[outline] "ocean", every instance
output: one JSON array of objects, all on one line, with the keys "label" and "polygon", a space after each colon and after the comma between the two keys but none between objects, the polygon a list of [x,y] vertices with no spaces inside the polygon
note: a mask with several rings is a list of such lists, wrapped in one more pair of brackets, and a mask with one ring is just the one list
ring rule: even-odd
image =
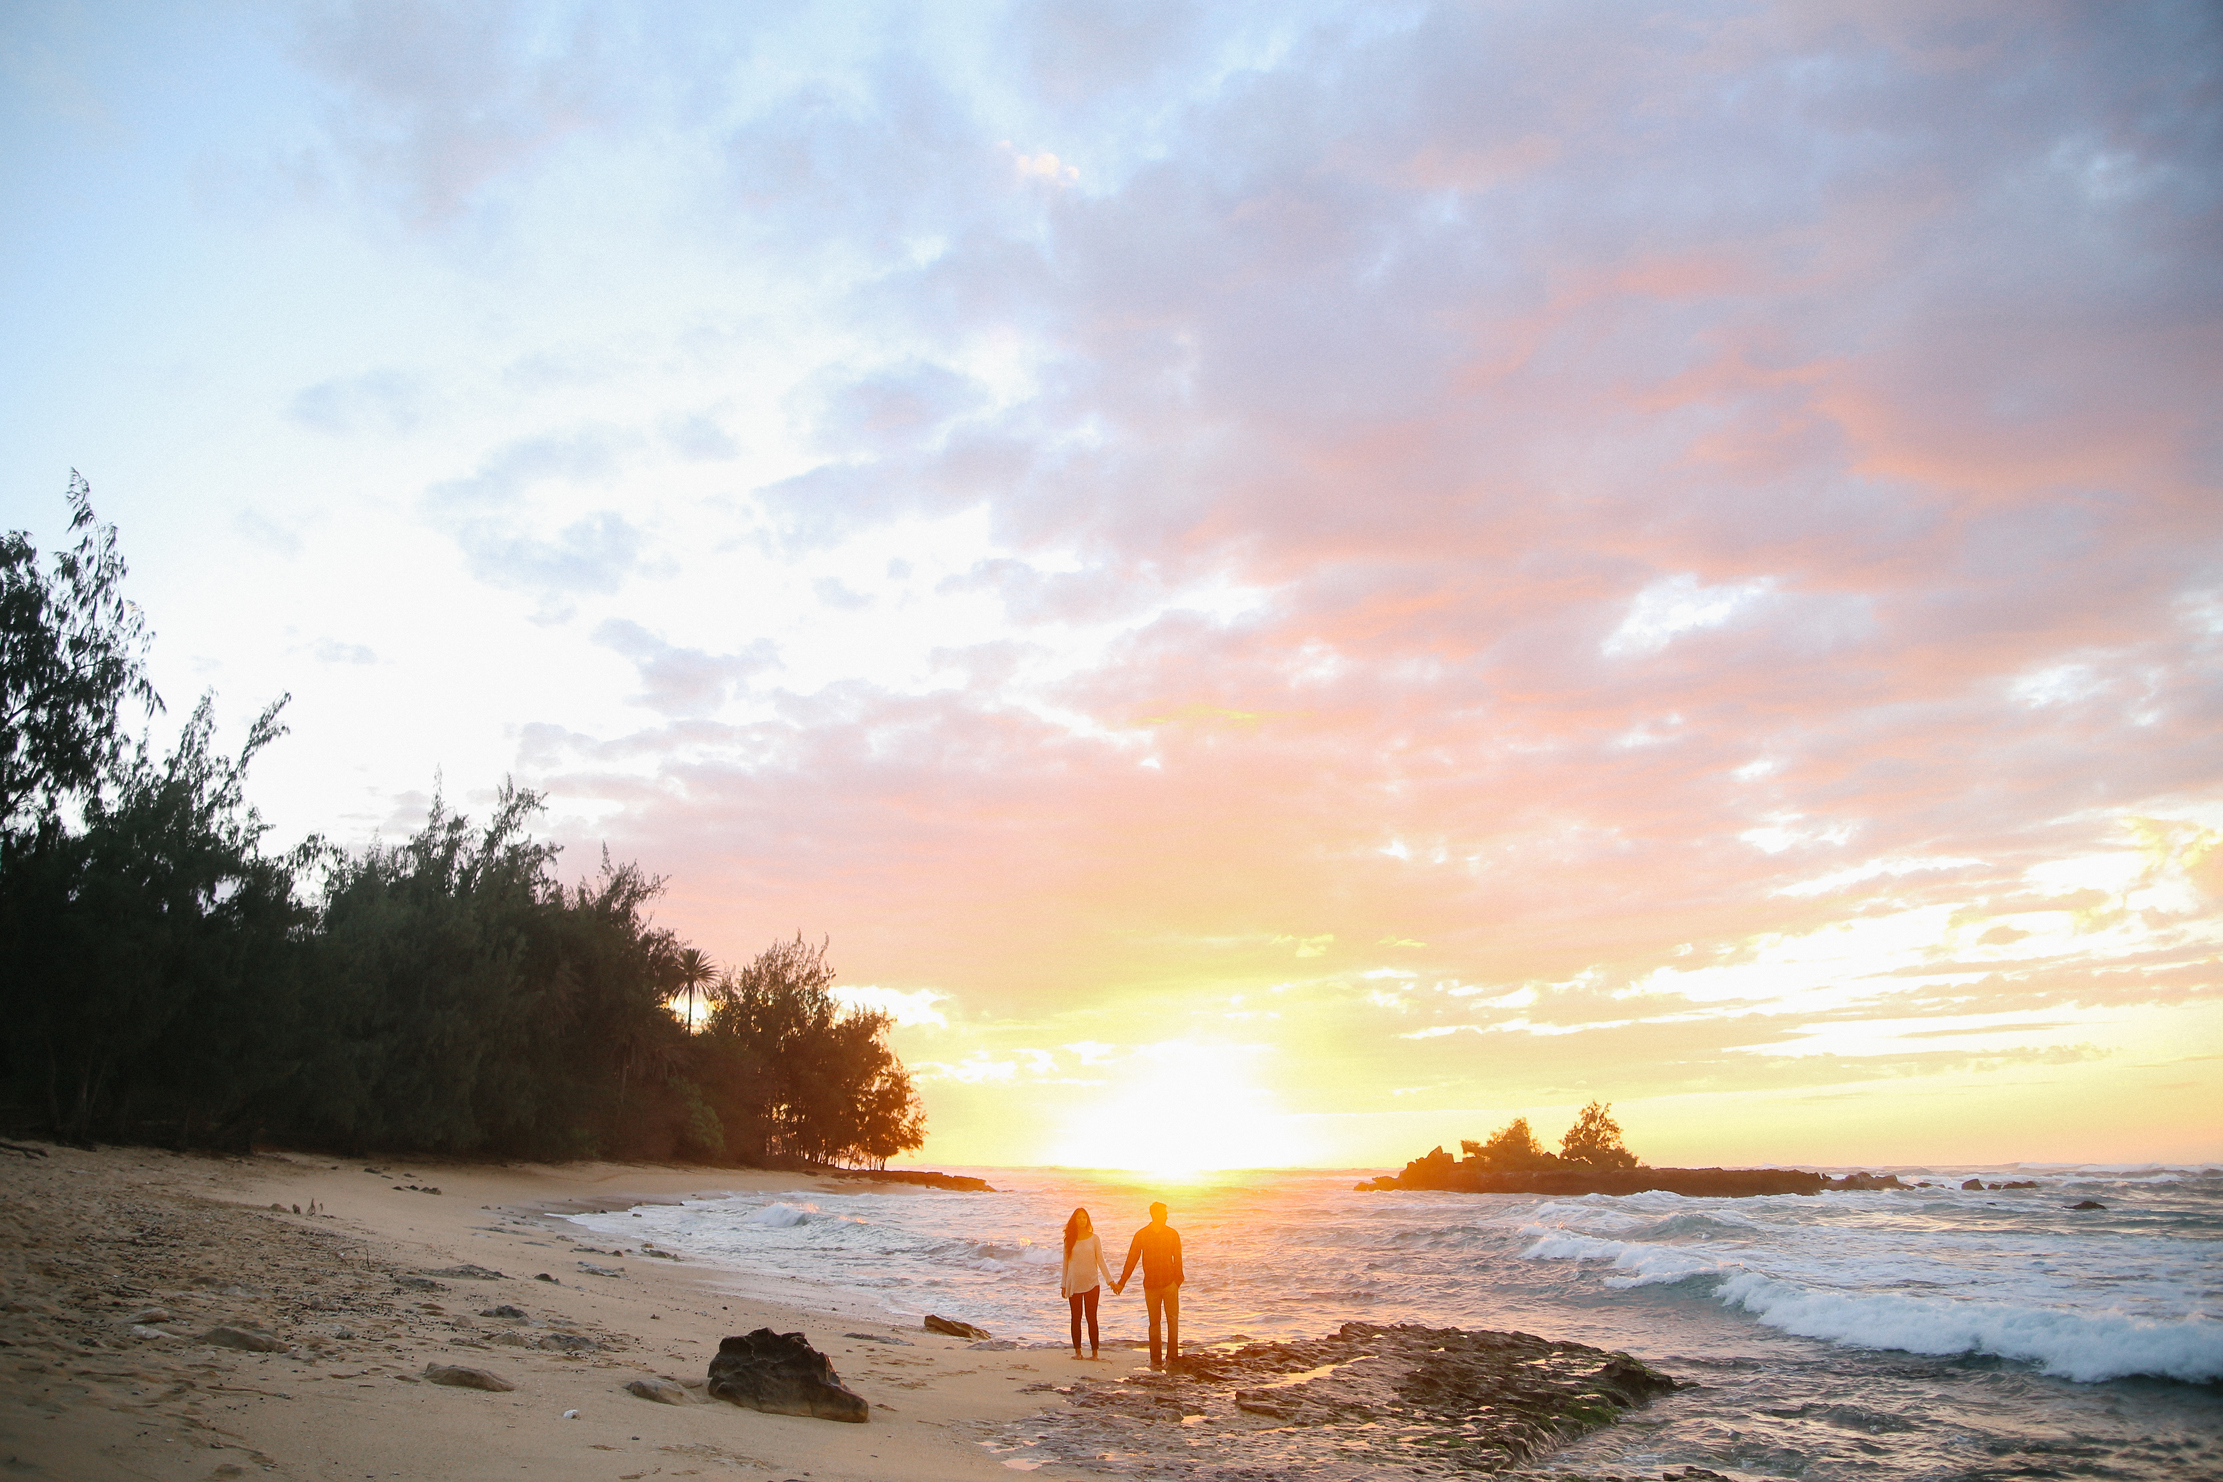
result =
[{"label": "ocean", "polygon": [[[1354,1191],[1354,1172],[1241,1172],[1166,1181],[1060,1169],[971,1169],[999,1191],[733,1196],[574,1218],[585,1228],[731,1269],[736,1286],[909,1326],[929,1312],[974,1323],[1002,1339],[1064,1346],[1068,1311],[1058,1291],[1062,1223],[1075,1205],[1090,1208],[1114,1267],[1152,1199],[1168,1202],[1185,1247],[1183,1344],[1324,1336],[1348,1321],[1514,1330],[1631,1353],[1687,1387],[1529,1466],[1530,1473],[1645,1475],[1696,1465],[1734,1477],[1835,1479],[2046,1477],[2223,1478],[2223,1169],[2017,1166],[1888,1170],[1938,1187],[1739,1199],[1686,1198],[1666,1193],[1575,1198]],[[1056,1409],[980,1439],[1015,1471],[1057,1462],[1139,1477],[1365,1477],[1442,1474],[1445,1465],[1407,1458],[1381,1437],[1260,1428],[1205,1439],[1172,1426],[1147,1446]],[[1100,1310],[1106,1344],[1144,1336],[1139,1281]],[[1967,1178],[2034,1188],[1962,1190]]]}]

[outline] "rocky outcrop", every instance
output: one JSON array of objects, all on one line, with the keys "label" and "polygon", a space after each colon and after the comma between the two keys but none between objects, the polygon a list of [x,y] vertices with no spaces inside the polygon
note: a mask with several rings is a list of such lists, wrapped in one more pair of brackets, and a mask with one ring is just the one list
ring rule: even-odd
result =
[{"label": "rocky outcrop", "polygon": [[484,1369],[435,1363],[427,1366],[422,1376],[431,1383],[453,1387],[472,1388],[493,1392],[507,1392],[515,1390],[515,1384]]},{"label": "rocky outcrop", "polygon": [[991,1185],[977,1177],[951,1174],[933,1170],[873,1170],[827,1169],[821,1171],[827,1176],[885,1182],[895,1182],[950,1191],[973,1192],[995,1192]]},{"label": "rocky outcrop", "polygon": [[976,1341],[990,1339],[988,1331],[972,1324],[929,1313],[923,1320],[922,1326],[925,1331]]},{"label": "rocky outcrop", "polygon": [[725,1337],[709,1366],[708,1395],[761,1411],[860,1423],[869,1419],[869,1403],[843,1385],[829,1358],[812,1347],[801,1333],[778,1334],[765,1327],[745,1335]]},{"label": "rocky outcrop", "polygon": [[1679,1387],[1673,1379],[1626,1355],[1521,1333],[1347,1323],[1334,1335],[1316,1339],[1213,1347],[1178,1359],[1165,1373],[1138,1372],[1118,1381],[1084,1381],[1071,1386],[1069,1419],[1046,1426],[1038,1444],[1051,1453],[1081,1461],[1108,1448],[1152,1463],[1140,1469],[1149,1476],[1186,1477],[1200,1454],[1191,1448],[1196,1438],[1274,1429],[1291,1463],[1315,1448],[1325,1457],[1362,1440],[1370,1459],[1391,1468],[1425,1462],[1426,1468],[1492,1472],[1524,1464]]},{"label": "rocky outcrop", "polygon": [[1399,1174],[1382,1176],[1356,1186],[1360,1190],[1426,1190],[1478,1193],[1517,1193],[1574,1197],[1590,1194],[1621,1195],[1660,1190],[1691,1197],[1742,1197],[1789,1194],[1816,1194],[1829,1190],[1877,1190],[1905,1188],[1895,1175],[1874,1175],[1862,1172],[1836,1177],[1795,1169],[1653,1168],[1606,1169],[1564,1165],[1516,1171],[1488,1171],[1475,1156],[1455,1160],[1440,1147],[1412,1162]]}]

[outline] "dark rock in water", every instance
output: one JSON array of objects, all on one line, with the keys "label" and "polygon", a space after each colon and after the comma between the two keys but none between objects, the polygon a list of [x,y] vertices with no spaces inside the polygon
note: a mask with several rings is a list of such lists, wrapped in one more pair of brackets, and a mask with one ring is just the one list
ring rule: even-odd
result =
[{"label": "dark rock in water", "polygon": [[987,1182],[979,1178],[928,1170],[865,1170],[828,1168],[819,1170],[822,1176],[883,1182],[895,1182],[950,1191],[975,1192],[996,1192]]},{"label": "dark rock in water", "polygon": [[1983,1181],[1975,1178],[1968,1179],[1960,1186],[1963,1191],[1981,1191],[1985,1188]]},{"label": "dark rock in water", "polygon": [[709,1366],[709,1395],[762,1411],[861,1423],[870,1419],[867,1401],[843,1386],[828,1357],[811,1347],[801,1333],[779,1334],[763,1327],[746,1335],[725,1337]]},{"label": "dark rock in water", "polygon": [[2066,1208],[2077,1211],[2092,1210],[2104,1210],[2108,1208],[2104,1204],[2094,1200],[2087,1199]]},{"label": "dark rock in water", "polygon": [[1659,1190],[1691,1197],[1744,1197],[1789,1194],[1813,1195],[1828,1189],[1859,1190],[1904,1188],[1895,1175],[1852,1174],[1835,1180],[1816,1172],[1793,1169],[1656,1168],[1601,1168],[1569,1165],[1514,1171],[1485,1170],[1478,1157],[1454,1159],[1440,1147],[1409,1163],[1400,1174],[1382,1176],[1355,1186],[1358,1191],[1415,1190],[1479,1193],[1519,1193],[1574,1197],[1592,1194],[1622,1195]]},{"label": "dark rock in water", "polygon": [[1354,1444],[1383,1469],[1498,1471],[1525,1463],[1678,1388],[1675,1380],[1626,1355],[1517,1333],[1351,1323],[1321,1339],[1215,1346],[1177,1359],[1165,1373],[1138,1372],[1118,1381],[1077,1381],[1066,1413],[1045,1420],[1033,1454],[1084,1463],[1114,1448],[1150,1477],[1201,1477],[1204,1457],[1188,1445],[1200,1433],[1229,1437],[1272,1428],[1283,1448],[1318,1448],[1323,1460],[1347,1455]]},{"label": "dark rock in water", "polygon": [[922,1326],[927,1331],[970,1340],[986,1340],[991,1336],[987,1331],[971,1324],[930,1314],[924,1318]]}]

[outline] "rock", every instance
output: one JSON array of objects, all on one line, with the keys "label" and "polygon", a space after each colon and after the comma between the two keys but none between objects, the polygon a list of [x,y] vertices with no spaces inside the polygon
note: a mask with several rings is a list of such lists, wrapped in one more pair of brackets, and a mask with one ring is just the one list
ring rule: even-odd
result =
[{"label": "rock", "polygon": [[503,1273],[467,1263],[458,1266],[421,1272],[423,1276],[487,1281],[507,1279]]},{"label": "rock", "polygon": [[577,1266],[583,1271],[603,1277],[618,1278],[624,1278],[625,1272],[610,1268],[584,1261],[578,1261]]},{"label": "rock", "polygon": [[862,1424],[869,1420],[869,1407],[864,1399],[843,1386],[828,1357],[811,1347],[801,1333],[779,1334],[761,1327],[746,1335],[725,1337],[709,1366],[708,1394],[738,1405],[772,1413],[795,1414]]},{"label": "rock", "polygon": [[1005,1339],[988,1339],[967,1344],[968,1351],[1014,1351],[1020,1346],[1015,1340]]},{"label": "rock", "polygon": [[513,1391],[516,1387],[513,1383],[482,1369],[429,1363],[422,1376],[432,1383],[456,1387],[465,1387],[496,1392]]},{"label": "rock", "polygon": [[582,1353],[599,1351],[601,1345],[591,1339],[578,1334],[560,1331],[551,1331],[535,1335],[528,1340],[531,1346],[545,1350],[570,1353]]},{"label": "rock", "polygon": [[423,1291],[447,1291],[447,1287],[440,1283],[423,1277],[408,1275],[398,1275],[394,1278],[397,1286],[408,1290]]},{"label": "rock", "polygon": [[846,1338],[863,1341],[899,1346],[915,1346],[908,1341],[895,1336],[858,1332],[852,1332],[842,1335]]},{"label": "rock", "polygon": [[170,1339],[176,1336],[160,1328],[139,1324],[131,1324],[128,1330],[132,1336],[143,1340]]},{"label": "rock", "polygon": [[927,1331],[972,1340],[985,1340],[991,1336],[986,1330],[965,1322],[929,1314],[924,1319],[922,1326]]},{"label": "rock", "polygon": [[550,1274],[543,1272],[535,1275],[534,1280],[545,1282],[552,1284],[561,1285],[559,1281]]},{"label": "rock", "polygon": [[208,1344],[255,1352],[285,1352],[288,1346],[285,1342],[266,1333],[229,1326],[217,1326],[201,1335],[199,1341]]},{"label": "rock", "polygon": [[482,1310],[479,1315],[488,1318],[519,1320],[528,1319],[528,1313],[512,1305],[504,1304]]},{"label": "rock", "polygon": [[676,1383],[658,1377],[644,1377],[628,1382],[624,1387],[627,1392],[643,1399],[670,1405],[683,1405],[689,1403],[690,1398],[685,1390]]},{"label": "rock", "polygon": [[1367,1427],[1371,1459],[1383,1474],[1499,1474],[1605,1426],[1677,1387],[1675,1380],[1624,1354],[1517,1333],[1350,1323],[1326,1338],[1211,1346],[1168,1365],[1171,1372],[1072,1382],[1064,1443],[1047,1436],[1042,1460],[1081,1463],[1114,1450],[1134,1476],[1189,1475],[1189,1422],[1213,1427],[1202,1434],[1242,1434],[1252,1416],[1275,1423],[1284,1475],[1345,1475],[1349,1458],[1337,1448],[1355,1427]]},{"label": "rock", "polygon": [[2066,1208],[2076,1211],[2097,1210],[2104,1210],[2109,1207],[2095,1200],[2086,1199]]},{"label": "rock", "polygon": [[1972,1178],[1967,1180],[1960,1186],[1963,1191],[1981,1191],[1985,1188],[1982,1179]]},{"label": "rock", "polygon": [[157,1306],[142,1309],[127,1319],[130,1324],[153,1324],[171,1320],[171,1315],[167,1309]]}]

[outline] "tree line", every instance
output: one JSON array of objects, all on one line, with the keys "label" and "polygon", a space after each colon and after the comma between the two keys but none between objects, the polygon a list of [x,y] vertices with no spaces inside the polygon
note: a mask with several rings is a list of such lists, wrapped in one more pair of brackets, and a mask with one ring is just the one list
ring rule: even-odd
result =
[{"label": "tree line", "polygon": [[1610,1115],[1610,1104],[1594,1101],[1585,1106],[1560,1142],[1560,1152],[1554,1156],[1538,1143],[1526,1118],[1516,1118],[1485,1141],[1461,1140],[1462,1154],[1488,1172],[1508,1172],[1560,1168],[1635,1168],[1639,1160],[1625,1147],[1620,1127]]},{"label": "tree line", "polygon": [[344,848],[317,837],[277,853],[245,787],[251,759],[283,735],[283,698],[260,713],[236,756],[218,752],[211,700],[201,699],[166,752],[130,730],[130,710],[162,713],[144,666],[151,635],[121,589],[126,572],[115,529],[96,520],[85,481],[74,474],[68,496],[76,544],[43,567],[27,533],[0,535],[0,1016],[0,1122],[57,1137],[240,1148],[258,1141],[342,1150],[552,1158],[599,1156],[768,1165],[805,1161],[874,1166],[924,1143],[924,1117],[908,1074],[887,1042],[888,1015],[845,1008],[834,998],[826,942],[782,941],[730,972],[650,917],[664,881],[604,856],[594,876],[566,885],[555,845],[531,834],[542,797],[506,784],[489,816],[476,822],[436,799],[424,826],[401,843]]}]

